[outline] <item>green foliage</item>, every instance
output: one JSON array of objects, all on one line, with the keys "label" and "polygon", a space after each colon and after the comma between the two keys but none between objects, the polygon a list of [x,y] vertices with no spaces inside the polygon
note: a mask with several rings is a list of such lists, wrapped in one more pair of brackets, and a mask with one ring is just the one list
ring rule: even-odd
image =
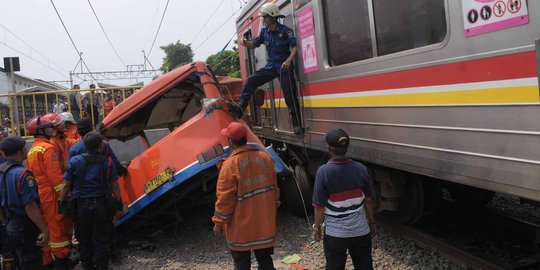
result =
[{"label": "green foliage", "polygon": [[194,54],[190,44],[186,45],[178,41],[175,43],[171,43],[167,45],[159,47],[165,52],[165,56],[163,59],[163,63],[161,69],[164,73],[168,72],[179,66],[187,64],[192,62]]},{"label": "green foliage", "polygon": [[210,56],[206,60],[206,64],[210,65],[215,75],[222,76],[227,76],[240,78],[240,68],[239,55],[237,51],[233,47],[233,50],[226,50],[221,53],[219,59],[215,60],[219,53],[219,52]]}]

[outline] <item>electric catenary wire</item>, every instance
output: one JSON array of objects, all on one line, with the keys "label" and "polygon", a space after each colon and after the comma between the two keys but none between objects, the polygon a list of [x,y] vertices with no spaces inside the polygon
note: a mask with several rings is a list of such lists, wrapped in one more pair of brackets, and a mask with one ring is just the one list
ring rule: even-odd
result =
[{"label": "electric catenary wire", "polygon": [[90,70],[85,62],[82,58],[82,54],[81,53],[77,47],[70,34],[65,24],[62,19],[60,14],[57,9],[55,4],[54,4],[53,0],[50,0],[51,3],[60,21],[70,40],[79,57],[81,57],[81,61],[84,66],[86,67],[89,72],[90,76],[96,81],[98,80],[91,74]]},{"label": "electric catenary wire", "polygon": [[2,44],[7,47],[20,54],[41,65],[63,76],[66,76],[66,74],[59,71],[46,64],[19,50],[2,41],[0,41],[0,44]]},{"label": "electric catenary wire", "polygon": [[151,46],[149,52],[147,56],[147,58],[149,57],[152,51],[158,35],[164,19],[169,3],[170,0],[167,0],[166,5],[161,18],[157,31]]},{"label": "electric catenary wire", "polygon": [[90,0],[87,0],[90,7],[92,11],[106,38],[109,44],[120,61],[124,66],[126,66],[125,62],[123,60],[120,56],[115,48],[112,43],[103,26],[97,14],[94,9],[92,4],[91,4]]},{"label": "electric catenary wire", "polygon": [[[60,65],[56,63],[51,60],[46,56],[45,55],[34,48],[25,41],[10,30],[5,26],[1,24],[0,23],[0,27],[5,28],[3,29],[21,42],[28,47],[32,51],[36,53],[42,57],[48,62],[53,64],[62,70],[66,72],[64,73],[70,73]],[[33,60],[37,60],[32,57],[23,53],[20,54],[22,54],[29,58]],[[7,42],[2,42],[2,44],[6,45],[6,46],[11,48],[11,46],[7,45]],[[59,72],[55,69],[52,69],[52,66],[50,70],[54,70],[55,72]]]},{"label": "electric catenary wire", "polygon": [[194,49],[194,51],[198,50],[201,46],[205,44],[206,42],[207,41],[218,31],[232,18],[241,10],[243,6],[239,6],[241,7],[236,11],[225,21],[210,34],[207,38]]},{"label": "electric catenary wire", "polygon": [[213,17],[221,5],[223,4],[224,0],[222,0],[218,5],[207,19],[205,22],[196,34],[192,40],[189,44],[193,44],[194,40],[195,41],[202,31]]}]

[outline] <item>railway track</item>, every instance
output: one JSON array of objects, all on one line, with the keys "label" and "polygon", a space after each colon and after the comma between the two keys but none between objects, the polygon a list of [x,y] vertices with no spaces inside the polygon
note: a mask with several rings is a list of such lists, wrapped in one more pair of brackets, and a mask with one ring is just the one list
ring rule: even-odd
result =
[{"label": "railway track", "polygon": [[[453,221],[441,219],[440,217],[432,217],[424,219],[415,225],[405,225],[397,223],[383,216],[378,217],[380,225],[402,236],[415,242],[423,248],[434,250],[451,261],[468,269],[487,269],[491,270],[506,269],[519,270],[540,269],[540,254],[538,250],[534,251],[534,241],[536,234],[540,232],[540,226],[529,222],[500,215],[487,211],[480,211],[472,221],[468,215],[469,220],[462,222],[456,221],[455,216]],[[493,242],[484,239],[487,238],[492,238]]]}]

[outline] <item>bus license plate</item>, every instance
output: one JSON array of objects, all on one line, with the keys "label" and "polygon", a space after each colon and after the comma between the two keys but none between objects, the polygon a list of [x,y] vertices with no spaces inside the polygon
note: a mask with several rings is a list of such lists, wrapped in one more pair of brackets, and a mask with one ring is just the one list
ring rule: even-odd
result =
[{"label": "bus license plate", "polygon": [[147,194],[153,191],[162,185],[170,180],[171,180],[174,175],[174,171],[172,169],[168,168],[167,168],[145,184],[144,189],[145,193]]}]

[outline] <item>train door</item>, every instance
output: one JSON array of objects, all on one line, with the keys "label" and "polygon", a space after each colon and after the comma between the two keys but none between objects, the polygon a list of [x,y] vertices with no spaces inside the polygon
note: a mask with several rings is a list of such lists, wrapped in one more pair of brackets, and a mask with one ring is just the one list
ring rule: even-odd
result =
[{"label": "train door", "polygon": [[[272,106],[266,104],[260,107],[255,105],[255,100],[253,97],[250,101],[248,111],[249,115],[248,119],[254,129],[259,130],[265,128],[273,129],[274,125],[273,118],[274,120]],[[252,74],[257,70],[263,67],[266,63],[266,52],[264,46],[262,46],[253,50],[244,47],[244,58],[246,70],[246,77]],[[245,31],[241,36],[247,40],[251,40],[258,35],[257,29],[260,29],[261,25],[260,20],[254,20],[250,25],[247,31]],[[266,84],[259,87],[257,91],[264,91],[265,94],[269,93],[267,89],[272,85],[270,84]]]},{"label": "train door", "polygon": [[[289,115],[289,110],[286,105],[280,81],[280,78],[277,78],[270,83],[274,87],[269,87],[267,96],[270,101],[271,106],[273,111],[272,115],[274,118],[274,124],[275,130],[279,131],[292,132],[293,128],[290,113]],[[295,31],[296,27],[294,27],[294,19],[293,6],[290,1],[285,1],[280,7],[280,13],[286,17],[280,22]],[[295,78],[299,79],[297,70],[298,64],[295,60],[294,67]]]}]

